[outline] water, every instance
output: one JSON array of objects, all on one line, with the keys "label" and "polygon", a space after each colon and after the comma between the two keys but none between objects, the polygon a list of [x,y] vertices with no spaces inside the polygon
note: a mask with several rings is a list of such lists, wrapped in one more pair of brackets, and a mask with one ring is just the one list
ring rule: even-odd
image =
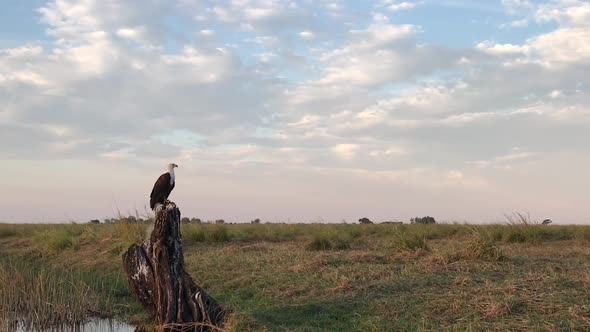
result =
[{"label": "water", "polygon": [[[76,326],[65,326],[52,328],[44,330],[43,332],[132,332],[137,331],[135,327],[124,323],[112,320],[102,319],[96,319],[98,320],[93,320],[85,324]],[[31,330],[25,327],[21,326],[14,332],[42,332],[38,330]]]}]

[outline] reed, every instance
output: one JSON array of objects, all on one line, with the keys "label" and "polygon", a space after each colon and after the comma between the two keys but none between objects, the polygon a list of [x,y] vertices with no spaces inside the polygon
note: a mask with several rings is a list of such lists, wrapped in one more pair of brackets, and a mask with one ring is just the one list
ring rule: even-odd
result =
[{"label": "reed", "polygon": [[83,280],[89,278],[80,272],[69,270],[55,270],[46,268],[33,262],[2,258],[0,262],[0,313],[1,331],[7,331],[14,330],[17,326],[21,326],[28,330],[42,330],[61,325],[74,325],[84,323],[89,317],[108,316],[113,303],[108,291],[100,288],[106,284],[99,274],[91,277],[92,282],[88,283]]}]

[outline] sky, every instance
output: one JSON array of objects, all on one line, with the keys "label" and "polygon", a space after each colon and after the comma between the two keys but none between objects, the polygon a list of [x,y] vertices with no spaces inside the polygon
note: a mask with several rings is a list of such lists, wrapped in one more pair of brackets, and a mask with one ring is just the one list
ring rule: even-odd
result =
[{"label": "sky", "polygon": [[193,0],[3,0],[0,7],[0,222],[66,222],[108,218],[123,214],[148,214],[149,192],[168,162],[177,163],[176,187],[169,198],[178,204],[184,216],[244,223],[255,218],[273,222],[353,222],[364,216],[376,221],[405,220],[415,216],[433,215],[438,221],[475,222],[506,221],[505,214],[529,213],[532,219],[550,218],[556,223],[586,223],[590,221],[590,1],[573,0],[459,0],[297,1],[243,0],[221,1]]}]

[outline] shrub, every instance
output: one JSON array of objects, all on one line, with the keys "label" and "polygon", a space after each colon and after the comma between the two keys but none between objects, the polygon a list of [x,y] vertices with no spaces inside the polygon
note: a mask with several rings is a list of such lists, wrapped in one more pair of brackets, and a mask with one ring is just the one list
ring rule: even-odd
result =
[{"label": "shrub", "polygon": [[216,243],[221,242],[225,242],[229,241],[230,238],[228,233],[226,227],[220,224],[216,224],[218,225],[213,226],[211,231],[208,237],[209,242],[213,242]]},{"label": "shrub", "polygon": [[586,241],[590,241],[590,228],[585,226],[568,226],[568,230],[570,230],[574,233],[573,237],[578,240]]},{"label": "shrub", "polygon": [[15,236],[17,233],[15,227],[11,225],[0,225],[0,238],[7,237]]},{"label": "shrub", "polygon": [[206,237],[205,234],[203,227],[199,225],[200,226],[187,225],[189,226],[182,227],[181,231],[183,243],[187,244],[199,242],[205,242]]},{"label": "shrub", "polygon": [[226,242],[230,240],[229,234],[225,225],[219,224],[210,225],[208,224],[198,224],[192,225],[183,225],[181,231],[183,242],[187,244],[201,242],[215,243]]},{"label": "shrub", "polygon": [[309,250],[345,250],[351,248],[351,237],[346,234],[332,231],[325,231],[321,231],[314,234],[311,240],[306,247]]},{"label": "shrub", "polygon": [[311,241],[307,244],[306,248],[309,250],[327,250],[332,249],[332,245],[330,241],[327,237],[323,236],[314,236]]},{"label": "shrub", "polygon": [[516,230],[515,230],[507,233],[506,240],[504,240],[508,243],[523,243],[527,241],[527,239],[525,235],[522,231]]},{"label": "shrub", "polygon": [[365,218],[362,218],[358,220],[360,224],[373,224],[373,223],[369,218],[363,217]]},{"label": "shrub", "polygon": [[115,230],[114,228],[115,233],[114,235],[122,240],[127,243],[134,243],[142,240],[150,233],[146,231],[146,225],[137,223],[131,223],[127,221],[121,221],[114,224]]},{"label": "shrub", "polygon": [[427,244],[426,237],[418,232],[409,232],[402,230],[398,230],[393,233],[394,241],[390,244],[393,248],[401,250],[424,250],[428,251],[429,249]]},{"label": "shrub", "polygon": [[505,214],[505,216],[507,220],[507,224],[515,226],[528,226],[537,224],[539,223],[531,219],[530,214],[518,213],[512,213],[511,215]]},{"label": "shrub", "polygon": [[507,226],[507,233],[505,241],[509,243],[539,243],[544,241],[567,240],[575,239],[577,236],[574,228],[561,226],[547,227],[540,224],[527,224],[527,227],[515,226]]},{"label": "shrub", "polygon": [[419,217],[411,218],[410,220],[411,224],[436,224],[435,218],[430,216],[425,216],[427,217]]},{"label": "shrub", "polygon": [[470,239],[463,243],[459,246],[455,247],[453,251],[447,255],[450,261],[477,259],[495,261],[499,261],[506,258],[502,251],[498,246],[492,234],[481,232],[473,228],[473,233]]},{"label": "shrub", "polygon": [[66,227],[60,227],[46,230],[40,233],[36,237],[37,241],[41,243],[47,249],[53,251],[60,251],[74,246],[75,242],[71,233]]}]

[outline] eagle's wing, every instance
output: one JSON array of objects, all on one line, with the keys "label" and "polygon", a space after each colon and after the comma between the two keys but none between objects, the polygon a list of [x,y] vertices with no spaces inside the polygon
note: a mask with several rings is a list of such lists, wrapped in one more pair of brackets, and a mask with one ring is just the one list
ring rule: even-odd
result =
[{"label": "eagle's wing", "polygon": [[170,185],[170,173],[164,173],[157,179],[150,195],[150,198],[152,198],[160,193],[164,193],[168,192]]}]

